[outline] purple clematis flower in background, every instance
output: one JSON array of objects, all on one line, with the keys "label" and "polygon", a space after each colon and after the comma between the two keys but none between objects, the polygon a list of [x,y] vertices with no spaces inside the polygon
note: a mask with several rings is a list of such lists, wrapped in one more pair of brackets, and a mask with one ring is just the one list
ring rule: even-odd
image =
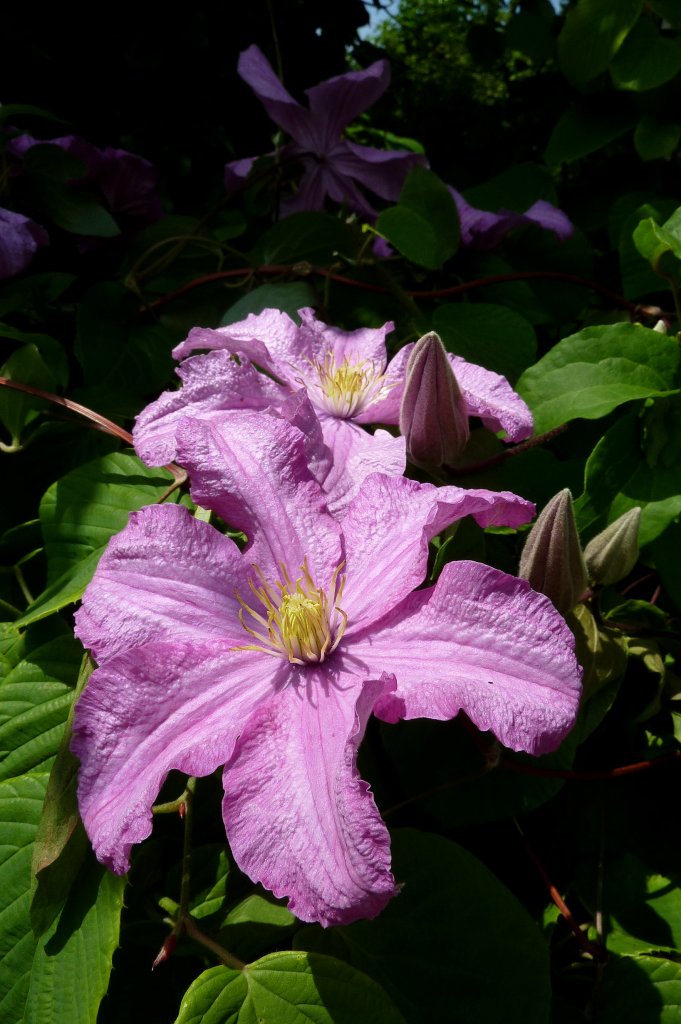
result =
[{"label": "purple clematis flower in background", "polygon": [[71,135],[45,140],[36,139],[26,132],[10,140],[6,148],[9,155],[19,160],[35,145],[54,145],[82,161],[86,169],[86,173],[79,183],[96,185],[102,193],[111,212],[120,216],[125,216],[144,224],[158,220],[163,214],[163,208],[155,190],[159,180],[159,172],[148,160],[122,149],[108,147],[100,149],[79,136]]},{"label": "purple clematis flower in background", "polygon": [[[379,60],[363,71],[345,73],[323,82],[305,91],[309,101],[309,110],[300,105],[282,85],[266,58],[255,44],[241,53],[238,64],[239,75],[249,84],[273,121],[294,140],[279,149],[277,154],[283,159],[296,159],[304,168],[295,196],[282,202],[282,213],[286,215],[305,210],[321,210],[327,197],[371,219],[377,214],[360,189],[365,188],[386,200],[396,201],[409,170],[416,164],[426,162],[420,155],[403,151],[386,151],[354,143],[342,137],[345,127],[379,98],[388,87],[390,75],[388,62]],[[228,163],[225,168],[225,186],[229,192],[246,178],[256,158],[248,158]]]},{"label": "purple clematis flower in background", "polygon": [[573,236],[574,228],[566,214],[556,207],[544,200],[538,200],[523,213],[503,209],[496,213],[475,208],[468,203],[458,191],[449,186],[449,190],[455,201],[460,220],[461,236],[461,247],[489,250],[498,246],[511,231],[529,224],[534,224],[552,232],[561,243]]},{"label": "purple clematis flower in background", "polygon": [[49,236],[44,228],[29,218],[19,213],[2,208],[0,208],[0,280],[11,277],[19,273],[29,265],[38,246],[49,244]]},{"label": "purple clematis flower in background", "polygon": [[[177,369],[183,385],[179,390],[165,393],[138,416],[133,434],[136,451],[148,465],[164,465],[176,457],[175,430],[186,414],[216,423],[227,419],[234,408],[281,410],[294,392],[305,389],[320,423],[324,441],[333,459],[324,478],[318,477],[334,510],[352,497],[367,472],[380,471],[401,476],[405,467],[405,441],[379,429],[372,436],[363,426],[378,423],[398,425],[407,362],[414,345],[406,345],[388,364],[385,341],[394,324],[348,332],[319,322],[311,309],[300,309],[300,327],[288,315],[273,308],[220,329],[196,328],[172,353],[180,360],[198,348],[213,350],[184,360]],[[520,441],[530,435],[534,426],[530,410],[502,376],[449,354],[468,415],[478,416],[492,431],[506,430],[508,441]],[[267,375],[257,372],[255,364],[265,370]]]},{"label": "purple clematis flower in background", "polygon": [[151,806],[170,769],[204,777],[224,765],[223,823],[239,868],[282,898],[301,919],[330,925],[376,915],[397,890],[390,869],[389,837],[370,792],[355,768],[356,753],[371,713],[389,722],[420,716],[446,720],[464,710],[480,730],[491,730],[506,746],[540,755],[555,748],[575,722],[581,682],[572,635],[552,604],[523,581],[474,562],[448,563],[435,586],[416,591],[427,574],[428,540],[460,517],[471,515],[482,525],[524,523],[532,514],[531,504],[509,493],[434,486],[380,474],[369,475],[340,518],[331,516],[307,463],[305,436],[284,419],[245,410],[227,428],[187,418],[178,427],[178,457],[190,471],[193,498],[248,535],[246,550],[179,506],[153,506],[132,514],[126,528],[109,543],[77,614],[77,634],[99,663],[76,707],[72,748],[81,761],[78,795],[81,814],[98,858],[118,873],[127,870],[132,846],[151,834]]}]

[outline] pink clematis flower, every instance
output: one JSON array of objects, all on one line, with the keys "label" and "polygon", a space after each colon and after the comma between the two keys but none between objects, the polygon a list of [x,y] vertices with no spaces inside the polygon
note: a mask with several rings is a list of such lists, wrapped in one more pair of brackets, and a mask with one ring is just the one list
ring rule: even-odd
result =
[{"label": "pink clematis flower", "polygon": [[[212,422],[227,421],[233,410],[243,408],[279,410],[286,416],[287,402],[295,391],[304,388],[316,414],[330,455],[324,477],[318,477],[334,510],[353,497],[362,479],[374,470],[401,476],[405,467],[405,441],[379,429],[372,435],[364,427],[372,423],[398,425],[406,366],[414,345],[406,345],[388,364],[385,341],[394,324],[348,332],[319,322],[311,309],[300,309],[300,327],[286,314],[272,308],[239,322],[219,329],[195,328],[173,353],[180,360],[198,348],[213,350],[184,360],[177,369],[183,385],[179,390],[165,393],[138,416],[133,434],[137,454],[149,465],[164,465],[176,457],[175,431],[182,417],[190,415]],[[451,354],[450,358],[468,415],[478,416],[491,430],[505,430],[509,441],[520,441],[531,434],[534,421],[528,408],[503,377]],[[267,375],[257,372],[255,364],[265,370]]]},{"label": "pink clematis flower", "polygon": [[462,709],[481,730],[491,730],[507,747],[539,754],[554,749],[575,722],[581,684],[572,635],[552,604],[522,581],[473,561],[447,564],[435,586],[416,591],[426,576],[429,539],[460,517],[471,514],[482,525],[524,523],[532,513],[531,504],[507,492],[443,488],[380,474],[371,475],[339,519],[331,516],[307,464],[306,437],[289,422],[260,412],[244,411],[229,429],[187,418],[178,428],[178,453],[191,474],[193,498],[248,535],[246,550],[179,506],[153,506],[132,514],[126,528],[109,543],[77,615],[77,634],[99,663],[76,707],[72,748],[81,760],[78,794],[80,812],[98,858],[118,873],[127,870],[132,846],[151,834],[151,806],[170,769],[204,777],[224,765],[224,822],[231,850],[241,870],[288,902],[300,919],[330,925],[376,915],[397,891],[390,867],[389,836],[366,783],[357,774],[355,756],[371,713],[389,722],[416,717],[451,719]]},{"label": "pink clematis flower", "polygon": [[[255,44],[241,53],[238,64],[239,74],[251,87],[269,115],[294,140],[278,150],[281,159],[296,159],[304,169],[296,194],[281,205],[285,215],[305,210],[321,210],[327,197],[371,219],[377,215],[365,197],[360,186],[389,201],[396,201],[409,171],[415,164],[425,162],[422,156],[404,151],[386,151],[353,143],[342,136],[345,127],[379,98],[388,87],[390,77],[389,64],[381,59],[365,70],[336,76],[307,90],[309,110],[300,105],[282,85],[266,58]],[[229,191],[246,179],[256,158],[248,158],[228,163],[225,168],[225,186]]]}]

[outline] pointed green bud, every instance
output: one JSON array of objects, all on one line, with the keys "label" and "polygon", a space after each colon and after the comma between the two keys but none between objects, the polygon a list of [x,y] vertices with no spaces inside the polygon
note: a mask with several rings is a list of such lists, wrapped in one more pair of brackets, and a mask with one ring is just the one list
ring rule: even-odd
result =
[{"label": "pointed green bud", "polygon": [[521,555],[518,575],[529,582],[533,588],[549,597],[559,612],[565,615],[575,606],[587,587],[587,579],[580,542],[575,523],[571,492],[565,488],[551,499],[538,517],[527,538]]},{"label": "pointed green bud", "polygon": [[606,585],[617,582],[629,574],[638,560],[639,552],[638,537],[641,509],[636,506],[622,515],[588,543],[584,552],[584,556],[589,577],[593,582]]},{"label": "pointed green bud", "polygon": [[415,464],[432,468],[453,464],[466,446],[469,436],[468,418],[464,400],[442,342],[436,333],[430,332],[418,340],[408,360],[405,377],[405,383],[400,412],[400,431],[406,437],[408,458]]}]

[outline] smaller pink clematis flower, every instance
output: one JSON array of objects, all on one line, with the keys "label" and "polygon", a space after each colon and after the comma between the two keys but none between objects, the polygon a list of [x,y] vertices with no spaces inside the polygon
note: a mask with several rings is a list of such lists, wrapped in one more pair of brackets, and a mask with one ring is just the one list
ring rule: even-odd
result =
[{"label": "smaller pink clematis flower", "polygon": [[[300,105],[282,85],[266,58],[255,44],[241,53],[238,64],[239,74],[251,87],[269,115],[293,139],[278,151],[280,158],[296,159],[304,169],[296,194],[282,203],[282,213],[286,215],[305,210],[321,210],[327,197],[373,220],[377,215],[360,189],[365,188],[386,200],[396,201],[409,171],[415,164],[425,162],[422,156],[404,151],[386,151],[353,143],[342,136],[345,127],[379,98],[388,87],[390,75],[388,63],[381,59],[366,69],[337,76],[308,89],[309,110]],[[229,192],[246,178],[256,158],[233,161],[225,166],[225,185]]]},{"label": "smaller pink clematis flower", "polygon": [[562,242],[572,237],[575,229],[565,213],[545,200],[538,200],[523,213],[502,209],[496,213],[471,206],[460,193],[450,186],[449,190],[455,201],[460,221],[461,247],[488,250],[498,247],[510,232],[530,224],[537,225],[552,232],[558,241]]},{"label": "smaller pink clematis flower", "polygon": [[[375,471],[401,476],[405,467],[405,441],[379,429],[372,435],[364,427],[371,424],[398,425],[407,362],[414,345],[407,345],[388,363],[385,337],[395,327],[390,321],[380,328],[364,328],[348,332],[319,322],[311,309],[300,309],[301,325],[297,325],[288,315],[272,308],[220,329],[195,328],[173,353],[180,360],[197,349],[211,349],[209,353],[184,359],[177,371],[183,384],[179,390],[165,393],[138,416],[133,434],[136,451],[148,465],[164,465],[177,457],[175,431],[182,417],[189,415],[211,422],[227,421],[233,410],[247,408],[283,411],[292,394],[304,388],[318,419],[330,455],[324,477],[320,477],[329,504],[334,510],[352,498],[365,475]],[[502,376],[449,354],[468,416],[477,416],[493,431],[505,430],[509,441],[519,441],[530,435],[534,426],[530,410]]]},{"label": "smaller pink clematis flower", "polygon": [[72,748],[81,761],[78,791],[80,812],[98,858],[119,874],[128,868],[132,846],[151,834],[153,801],[170,769],[204,777],[224,765],[223,819],[232,852],[241,870],[283,898],[302,920],[338,925],[378,914],[397,890],[390,868],[390,838],[368,787],[356,771],[356,754],[371,713],[388,722],[419,717],[447,720],[463,710],[481,730],[490,730],[508,747],[537,754],[555,749],[574,723],[581,690],[572,634],[549,600],[516,578],[474,562],[448,563],[434,587],[418,589],[426,577],[429,539],[467,514],[483,525],[518,525],[532,516],[532,505],[510,493],[434,486],[380,474],[370,475],[339,518],[331,515],[307,463],[306,438],[292,423],[262,412],[236,412],[229,429],[186,418],[178,427],[178,455],[190,472],[194,499],[249,536],[246,550],[179,506],[152,506],[134,514],[103,555],[77,617],[77,634],[99,663],[76,707]]}]

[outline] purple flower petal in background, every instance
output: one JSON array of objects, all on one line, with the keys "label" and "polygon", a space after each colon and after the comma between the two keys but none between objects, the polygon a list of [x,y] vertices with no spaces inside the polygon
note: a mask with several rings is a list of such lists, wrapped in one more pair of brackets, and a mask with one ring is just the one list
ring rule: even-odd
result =
[{"label": "purple flower petal in background", "polygon": [[6,147],[9,154],[19,160],[35,145],[54,145],[82,161],[85,166],[85,174],[78,182],[95,185],[102,193],[112,213],[133,218],[140,223],[150,223],[163,216],[163,209],[155,190],[158,183],[159,172],[148,160],[124,150],[108,147],[102,150],[77,135],[70,135],[48,140],[38,140],[25,132],[10,140]]},{"label": "purple flower petal in background", "polygon": [[559,241],[565,241],[573,235],[574,228],[566,214],[546,201],[540,199],[523,213],[519,213],[503,209],[496,213],[475,208],[468,203],[458,191],[449,187],[456,204],[460,220],[462,246],[484,250],[492,249],[499,245],[511,231],[529,224],[535,224],[552,232]]},{"label": "purple flower petal in background", "polygon": [[[177,371],[183,383],[179,391],[167,392],[138,415],[133,435],[137,452],[148,465],[164,465],[177,457],[175,435],[178,422],[186,414],[215,422],[228,419],[231,410],[248,407],[280,409],[290,394],[304,387],[321,424],[323,439],[333,455],[333,472],[323,483],[328,501],[335,509],[351,498],[367,472],[378,471],[401,476],[405,467],[405,441],[378,430],[372,435],[362,428],[369,424],[398,425],[407,362],[414,345],[406,345],[388,364],[385,339],[393,324],[347,332],[319,322],[311,309],[300,309],[300,327],[284,312],[271,309],[220,329],[195,328],[172,354],[180,359],[201,348],[212,351],[183,361]],[[505,430],[509,441],[519,441],[532,434],[533,422],[530,410],[502,376],[449,354],[468,416],[478,416],[493,431]],[[266,371],[267,376],[257,373],[254,364]]]},{"label": "purple flower petal in background", "polygon": [[0,279],[6,279],[19,273],[29,265],[38,246],[49,244],[49,238],[45,229],[34,221],[16,212],[0,208]]},{"label": "purple flower petal in background", "polygon": [[427,573],[428,541],[452,522],[471,514],[482,526],[527,522],[533,506],[512,494],[434,486],[380,474],[370,475],[339,518],[329,515],[321,489],[307,467],[307,439],[292,423],[257,410],[234,413],[229,427],[186,419],[178,426],[178,458],[190,470],[193,498],[248,534],[245,551],[180,506],[153,506],[136,513],[105,551],[77,617],[77,633],[99,663],[76,707],[72,750],[80,757],[79,807],[98,858],[118,872],[127,870],[131,847],[151,833],[151,804],[170,769],[206,776],[224,763],[224,823],[233,854],[243,871],[283,898],[301,919],[329,925],[375,916],[397,891],[390,869],[389,837],[370,792],[356,769],[356,752],[372,711],[390,722],[402,717],[452,718],[461,710],[513,749],[541,753],[554,749],[574,724],[580,693],[580,674],[569,629],[548,600],[524,582],[477,563],[448,564],[436,586],[417,591]]},{"label": "purple flower petal in background", "polygon": [[[280,159],[295,160],[303,166],[303,172],[296,194],[282,204],[282,213],[288,214],[305,210],[321,210],[327,197],[373,219],[376,213],[357,185],[365,187],[387,200],[396,201],[408,172],[415,164],[424,162],[424,157],[404,151],[384,151],[351,143],[342,137],[346,126],[381,96],[389,84],[389,66],[385,60],[377,61],[365,70],[337,76],[308,89],[309,108],[303,107],[289,94],[258,47],[253,45],[239,55],[238,73],[251,87],[269,115],[293,139],[278,151]],[[252,157],[228,163],[225,168],[225,187],[231,191],[246,178],[253,163]]]}]

